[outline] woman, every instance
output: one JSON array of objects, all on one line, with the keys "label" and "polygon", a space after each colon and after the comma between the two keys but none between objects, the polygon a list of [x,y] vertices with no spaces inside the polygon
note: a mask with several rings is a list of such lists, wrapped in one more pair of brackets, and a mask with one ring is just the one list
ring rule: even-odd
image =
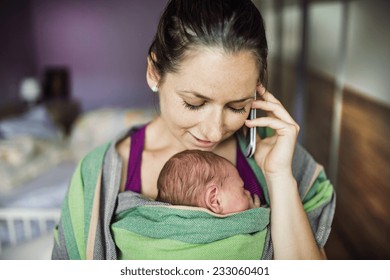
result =
[{"label": "woman", "polygon": [[[143,196],[155,199],[157,195],[157,178],[165,162],[173,155],[187,149],[197,149],[214,152],[236,165],[251,193],[259,195],[272,211],[264,241],[262,258],[287,259],[322,259],[326,257],[323,248],[329,234],[335,206],[334,191],[318,164],[296,143],[299,127],[278,100],[265,89],[267,68],[267,42],[262,17],[251,1],[218,0],[172,0],[168,4],[160,20],[157,32],[149,50],[146,78],[149,86],[159,96],[161,114],[145,126],[132,129],[122,137],[94,151],[81,162],[73,178],[69,192],[63,207],[61,221],[57,229],[53,258],[96,258],[111,259],[131,257],[127,254],[126,233],[117,225],[133,205],[158,204],[144,199]],[[252,159],[245,159],[242,154],[242,141],[239,132],[251,127],[258,127],[257,148]],[[248,121],[247,118],[251,107],[267,112],[267,116]],[[266,133],[266,127],[273,129],[273,134]],[[258,97],[254,101],[255,91]],[[133,196],[139,192],[142,196]]]}]

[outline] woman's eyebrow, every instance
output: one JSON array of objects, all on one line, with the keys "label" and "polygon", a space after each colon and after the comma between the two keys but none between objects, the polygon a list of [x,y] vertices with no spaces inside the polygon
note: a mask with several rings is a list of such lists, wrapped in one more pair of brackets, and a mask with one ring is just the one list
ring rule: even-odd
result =
[{"label": "woman's eyebrow", "polygon": [[212,99],[199,93],[195,91],[179,90],[180,91],[176,91],[181,95],[181,93],[186,94],[184,95],[190,94],[194,96],[195,97],[203,99],[209,101],[213,100]]},{"label": "woman's eyebrow", "polygon": [[[182,93],[186,94],[190,94],[198,98],[203,99],[207,101],[211,101],[213,100],[209,97],[203,95],[195,91],[179,90],[180,91],[176,91],[180,94]],[[229,103],[238,103],[246,101],[253,99],[253,97],[248,95],[248,97],[236,100],[229,101]]]},{"label": "woman's eyebrow", "polygon": [[231,101],[228,103],[239,103],[254,99],[253,97],[246,97],[248,98],[244,98],[236,100]]}]

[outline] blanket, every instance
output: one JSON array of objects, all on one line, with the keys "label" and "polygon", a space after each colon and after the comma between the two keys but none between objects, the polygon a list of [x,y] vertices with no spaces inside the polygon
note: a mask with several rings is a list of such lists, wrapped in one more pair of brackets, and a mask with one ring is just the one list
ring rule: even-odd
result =
[{"label": "blanket", "polygon": [[201,208],[195,207],[165,206],[146,206],[134,207],[115,216],[114,222],[111,227],[114,239],[118,248],[118,259],[158,259],[162,260],[185,259],[261,259],[269,218],[269,208],[258,208],[249,210],[232,215],[220,216]]},{"label": "blanket", "polygon": [[[116,143],[131,133],[132,129],[108,143],[92,151],[79,163],[71,182],[68,193],[62,207],[61,219],[54,232],[55,241],[52,255],[52,259],[273,259],[273,249],[270,231],[270,203],[263,174],[252,157],[247,160],[263,188],[267,205],[261,208],[253,209],[224,217],[220,217],[198,209],[179,208],[148,199],[132,192],[119,192],[122,164],[121,159],[115,148]],[[298,185],[300,195],[318,246],[324,247],[330,232],[335,208],[335,193],[322,168],[298,143],[295,149],[293,161],[293,173]],[[245,139],[237,136],[241,149],[245,149]],[[260,131],[261,137],[266,137],[266,130]]]}]

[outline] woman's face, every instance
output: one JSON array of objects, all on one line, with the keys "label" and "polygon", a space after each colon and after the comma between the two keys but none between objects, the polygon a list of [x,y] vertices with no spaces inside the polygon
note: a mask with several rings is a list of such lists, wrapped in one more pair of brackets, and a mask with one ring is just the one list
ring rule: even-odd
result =
[{"label": "woman's face", "polygon": [[164,78],[163,82],[159,84],[159,92],[161,116],[169,131],[185,149],[197,149],[211,151],[220,143],[228,138],[243,125],[248,115],[257,85],[259,74],[255,59],[251,52],[245,51],[233,54],[227,54],[217,49],[202,49],[190,53],[182,63],[180,69],[177,73],[168,73]]}]

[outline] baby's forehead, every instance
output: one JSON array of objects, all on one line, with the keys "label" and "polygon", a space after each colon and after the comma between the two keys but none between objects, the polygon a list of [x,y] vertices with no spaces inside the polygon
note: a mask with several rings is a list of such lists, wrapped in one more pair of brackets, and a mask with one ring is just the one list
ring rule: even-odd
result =
[{"label": "baby's forehead", "polygon": [[225,180],[237,179],[241,179],[241,178],[237,169],[233,164],[225,160],[221,166],[221,175],[223,175]]}]

